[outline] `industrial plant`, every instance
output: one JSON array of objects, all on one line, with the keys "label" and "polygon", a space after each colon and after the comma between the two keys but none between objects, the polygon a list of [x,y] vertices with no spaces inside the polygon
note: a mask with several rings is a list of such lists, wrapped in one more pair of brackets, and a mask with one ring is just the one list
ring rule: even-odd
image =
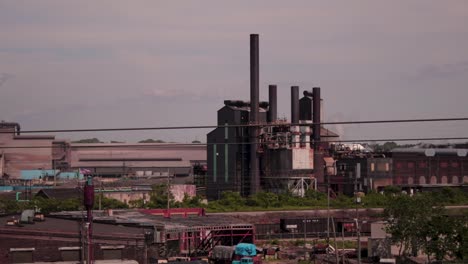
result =
[{"label": "industrial plant", "polygon": [[[303,255],[307,255],[306,238],[326,238],[328,243],[332,231],[335,235],[341,230],[343,236],[370,236],[369,251],[373,252],[371,239],[387,239],[374,234],[371,226],[380,225],[382,209],[349,209],[319,210],[276,212],[225,213],[207,214],[204,208],[170,208],[170,195],[178,202],[197,196],[206,204],[220,199],[228,190],[249,198],[263,191],[304,197],[308,189],[322,192],[328,201],[340,195],[355,196],[372,192],[381,192],[386,186],[398,186],[409,194],[446,187],[453,187],[466,190],[468,179],[468,149],[466,145],[429,147],[420,145],[377,152],[364,145],[349,146],[340,142],[339,135],[324,126],[323,110],[326,101],[321,95],[321,87],[308,87],[301,89],[293,84],[290,88],[291,120],[278,118],[278,85],[268,85],[268,102],[260,101],[260,88],[259,35],[253,33],[250,37],[250,100],[229,99],[217,112],[216,126],[207,135],[206,144],[151,143],[75,143],[48,135],[22,134],[20,123],[0,121],[0,200],[24,202],[34,198],[64,200],[69,197],[80,199],[86,210],[57,212],[44,217],[39,208],[25,210],[21,213],[0,216],[0,262],[31,263],[38,261],[77,261],[93,263],[93,259],[106,260],[134,260],[140,263],[156,263],[160,260],[186,260],[210,257],[213,263],[254,263],[261,255],[254,244],[256,240],[287,239],[304,239]],[[142,200],[142,207],[125,210],[104,210],[97,206],[94,197],[98,195],[119,200],[127,205],[136,200]],[[155,184],[165,184],[167,188],[167,209],[145,208]],[[263,257],[280,254],[278,248],[264,248]],[[237,250],[243,246],[252,251],[245,255],[238,254]],[[284,253],[284,258],[295,255]]]},{"label": "industrial plant", "polygon": [[299,86],[291,86],[291,121],[277,119],[277,108],[278,102],[276,85],[269,85],[269,102],[259,102],[259,36],[253,33],[250,37],[250,102],[235,100],[224,100],[224,107],[218,110],[218,127],[207,135],[207,198],[216,199],[220,197],[221,192],[228,190],[239,192],[245,196],[251,195],[261,191],[281,192],[299,184],[304,184],[324,188],[325,180],[323,166],[334,167],[333,160],[324,152],[328,147],[328,141],[339,136],[320,126],[322,103],[319,87],[304,91],[304,97],[299,100]]}]

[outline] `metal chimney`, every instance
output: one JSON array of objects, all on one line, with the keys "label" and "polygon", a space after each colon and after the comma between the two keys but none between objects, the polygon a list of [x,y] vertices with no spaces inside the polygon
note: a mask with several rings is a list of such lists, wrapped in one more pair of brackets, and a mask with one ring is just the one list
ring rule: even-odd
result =
[{"label": "metal chimney", "polygon": [[318,123],[321,123],[321,102],[320,87],[314,87],[313,90],[313,124],[314,122],[313,129],[313,137],[314,141],[318,143],[320,140],[320,129],[321,125]]},{"label": "metal chimney", "polygon": [[[299,87],[297,86],[292,86],[291,89],[291,124],[295,124],[299,123]],[[292,145],[293,147],[298,148],[300,147],[300,127],[296,125],[292,125],[290,129],[293,136],[292,137],[293,144]]]},{"label": "metal chimney", "polygon": [[[259,34],[251,34],[250,37],[250,99],[251,103],[250,110],[250,123],[255,125],[258,124],[259,102]],[[257,153],[257,148],[258,134],[259,128],[254,125],[251,129],[250,162],[250,195],[256,194],[260,190],[259,167]]]},{"label": "metal chimney", "polygon": [[291,123],[297,124],[298,122],[299,124],[299,87],[297,86],[292,86],[291,89]]},{"label": "metal chimney", "polygon": [[320,144],[321,136],[320,138],[321,128],[321,102],[320,87],[314,87],[313,90],[313,114],[312,112],[313,124],[312,129],[314,145],[314,173],[316,178],[319,183],[324,183],[324,166],[323,155],[320,150]]},{"label": "metal chimney", "polygon": [[267,122],[275,122],[277,119],[277,86],[275,85],[269,85],[269,106]]}]

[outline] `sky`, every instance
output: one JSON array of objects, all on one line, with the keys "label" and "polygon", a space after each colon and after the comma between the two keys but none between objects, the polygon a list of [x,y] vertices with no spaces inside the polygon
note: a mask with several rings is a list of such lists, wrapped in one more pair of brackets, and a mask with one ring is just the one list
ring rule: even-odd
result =
[{"label": "sky", "polygon": [[[345,121],[395,119],[468,117],[468,1],[394,0],[390,1],[88,1],[4,0],[0,2],[0,120],[20,123],[23,130],[56,129],[216,125],[216,113],[227,99],[249,100],[249,33],[260,34],[260,98],[267,101],[269,84],[278,84],[278,116],[290,118],[290,86],[298,85],[302,91],[319,85],[324,101],[324,121]],[[468,137],[468,121],[442,123],[329,126],[347,140],[386,138]],[[180,142],[205,141],[208,130],[185,130],[96,133],[56,133],[57,138],[74,139],[97,137],[101,139],[131,142],[149,138]]]}]

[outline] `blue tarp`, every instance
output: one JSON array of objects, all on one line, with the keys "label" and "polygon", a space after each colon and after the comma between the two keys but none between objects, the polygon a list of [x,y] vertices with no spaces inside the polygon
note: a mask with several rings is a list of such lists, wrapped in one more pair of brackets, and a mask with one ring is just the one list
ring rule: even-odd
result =
[{"label": "blue tarp", "polygon": [[0,192],[4,192],[13,191],[13,186],[0,186]]},{"label": "blue tarp", "polygon": [[254,244],[244,243],[240,243],[236,246],[235,250],[235,254],[237,255],[244,256],[257,256],[256,247]]},{"label": "blue tarp", "polygon": [[21,172],[20,179],[25,180],[35,180],[42,179],[45,177],[49,177],[49,176],[53,177],[57,172],[58,174],[58,170],[21,170]]},{"label": "blue tarp", "polygon": [[72,179],[76,179],[78,175],[78,179],[82,180],[83,178],[84,180],[84,175],[80,173],[79,175],[79,177],[77,172],[61,172],[59,175],[59,179],[61,180]]},{"label": "blue tarp", "polygon": [[[54,175],[55,174],[59,172],[58,170],[22,170],[21,172],[20,179],[25,180],[37,180],[42,179],[45,177],[53,177]],[[60,174],[58,174],[57,180],[77,179],[77,178],[81,180],[85,177],[82,173],[78,174],[78,172],[60,172]]]}]

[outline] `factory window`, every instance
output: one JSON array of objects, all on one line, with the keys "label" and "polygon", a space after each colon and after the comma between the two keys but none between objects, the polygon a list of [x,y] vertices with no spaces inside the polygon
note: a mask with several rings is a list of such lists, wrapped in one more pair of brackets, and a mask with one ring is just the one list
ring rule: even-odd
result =
[{"label": "factory window", "polygon": [[81,247],[60,247],[57,249],[59,249],[61,256],[62,261],[79,261],[80,259]]},{"label": "factory window", "polygon": [[448,182],[447,183],[448,179],[447,176],[442,176],[441,179],[441,184],[447,184]]},{"label": "factory window", "polygon": [[371,163],[371,172],[374,172],[375,170],[375,163]]},{"label": "factory window", "polygon": [[426,178],[424,176],[420,176],[419,179],[419,184],[426,184]]},{"label": "factory window", "polygon": [[122,259],[122,251],[124,248],[124,246],[122,245],[120,246],[101,246],[101,249],[103,253],[103,259],[106,260],[113,260]]},{"label": "factory window", "polygon": [[388,172],[390,171],[390,165],[387,161],[385,164],[385,171]]},{"label": "factory window", "polygon": [[401,169],[402,167],[402,162],[397,162],[395,166],[396,166],[397,169]]},{"label": "factory window", "polygon": [[452,167],[457,168],[459,167],[459,163],[457,162],[452,162],[451,165]]},{"label": "factory window", "polygon": [[339,166],[339,170],[342,171],[346,170],[346,164],[340,164]]},{"label": "factory window", "polygon": [[11,263],[32,263],[33,261],[33,253],[35,250],[35,248],[10,248],[10,257]]},{"label": "factory window", "polygon": [[414,162],[408,162],[407,164],[408,168],[414,168]]},{"label": "factory window", "polygon": [[447,168],[448,166],[448,162],[440,162],[440,167],[443,168]]},{"label": "factory window", "polygon": [[377,171],[382,172],[388,171],[388,163],[378,163],[377,166]]},{"label": "factory window", "polygon": [[426,168],[427,167],[427,163],[424,161],[423,161],[419,163],[419,168]]}]

